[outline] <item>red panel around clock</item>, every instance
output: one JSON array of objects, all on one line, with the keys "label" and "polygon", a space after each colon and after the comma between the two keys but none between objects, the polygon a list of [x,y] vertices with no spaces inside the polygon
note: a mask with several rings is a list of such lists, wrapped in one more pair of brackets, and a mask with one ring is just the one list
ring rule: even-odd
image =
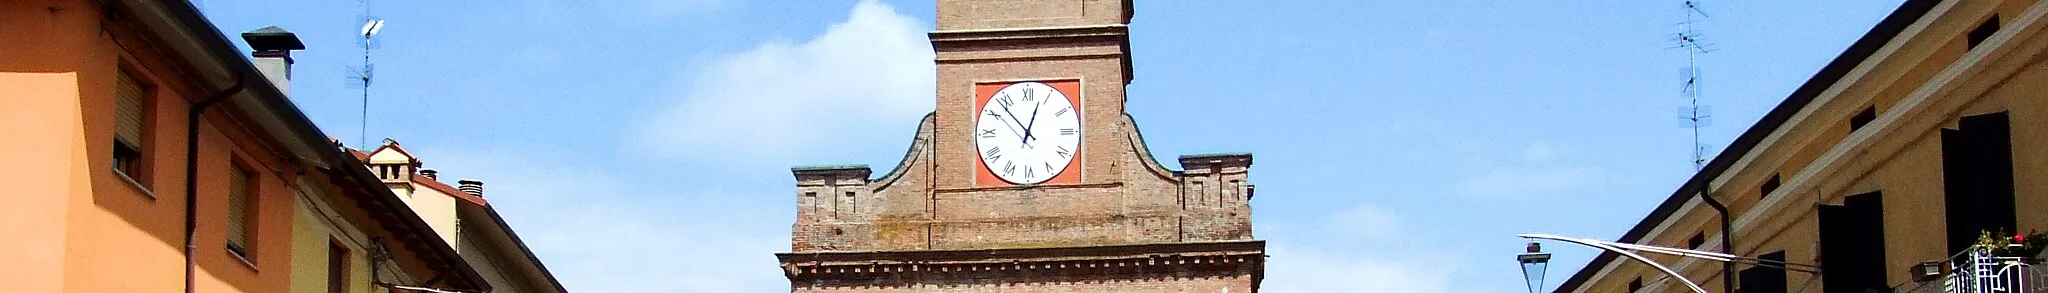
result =
[{"label": "red panel around clock", "polygon": [[[976,113],[975,124],[979,124],[981,119],[993,119],[990,117],[979,113],[998,97],[998,92],[1012,85],[1022,83],[1042,83],[1060,92],[1071,106],[1075,116],[1080,117],[1085,108],[1082,103],[1083,98],[1080,81],[1076,79],[1059,80],[1021,81],[977,83],[974,88],[976,98],[974,108],[968,110]],[[1041,182],[1031,183],[1021,183],[1013,182],[997,175],[997,168],[991,168],[980,152],[981,147],[977,146],[977,154],[974,159],[976,174],[976,186],[985,187],[1060,184],[1075,184],[1081,182],[1082,149],[1087,147],[1086,140],[1078,138],[1077,148],[1072,153],[1072,159],[1067,161],[1061,172]],[[1080,119],[1079,123],[1083,129],[1088,128],[1086,119]]]}]

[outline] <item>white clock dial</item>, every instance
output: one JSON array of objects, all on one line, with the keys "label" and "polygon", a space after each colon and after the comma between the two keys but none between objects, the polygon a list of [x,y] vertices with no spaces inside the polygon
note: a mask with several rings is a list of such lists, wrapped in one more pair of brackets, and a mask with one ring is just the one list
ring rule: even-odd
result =
[{"label": "white clock dial", "polygon": [[1048,84],[1037,82],[1020,82],[1007,86],[987,97],[985,104],[977,113],[976,127],[973,131],[979,155],[991,173],[1004,180],[1016,184],[1035,184],[1044,182],[1063,172],[1078,153],[1082,130],[1079,111],[1066,95]]}]

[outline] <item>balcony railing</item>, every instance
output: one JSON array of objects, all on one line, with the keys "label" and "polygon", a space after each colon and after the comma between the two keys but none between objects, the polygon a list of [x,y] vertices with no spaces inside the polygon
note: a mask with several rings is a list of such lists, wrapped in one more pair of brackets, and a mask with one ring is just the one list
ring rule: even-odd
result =
[{"label": "balcony railing", "polygon": [[1949,275],[1943,281],[1943,287],[1947,293],[2039,293],[2048,291],[2043,285],[2048,285],[2048,280],[2042,280],[2042,274],[2036,272],[2029,259],[2022,257],[2004,257],[1993,254],[1991,247],[1977,246],[1951,257],[1948,263]]}]

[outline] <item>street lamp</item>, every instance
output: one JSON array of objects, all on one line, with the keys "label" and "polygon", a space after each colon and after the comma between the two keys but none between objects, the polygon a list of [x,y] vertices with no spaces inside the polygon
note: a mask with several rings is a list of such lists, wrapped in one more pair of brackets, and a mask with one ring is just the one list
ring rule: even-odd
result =
[{"label": "street lamp", "polygon": [[1528,287],[1530,293],[1540,293],[1543,287],[1543,280],[1551,255],[1548,253],[1542,253],[1540,244],[1532,240],[1527,246],[1527,252],[1523,254],[1518,255],[1517,258],[1525,275]]},{"label": "street lamp", "polygon": [[[1516,235],[1531,241],[1528,252],[1519,256],[1532,293],[1540,288],[1543,268],[1547,265],[1549,254],[1538,253],[1540,246],[1533,242],[1539,239],[1559,241],[1596,248],[1638,261],[1666,274],[1675,279],[1695,293],[1710,293],[1673,269],[1644,257],[1635,252],[1647,252],[1723,262],[1729,262],[1776,268],[1813,274],[1819,274],[1819,267],[1814,265],[1792,263],[1776,260],[1768,260],[1716,252],[1683,249],[1569,237],[1545,234],[1526,233]],[[1816,279],[1809,278],[1809,283]]]}]

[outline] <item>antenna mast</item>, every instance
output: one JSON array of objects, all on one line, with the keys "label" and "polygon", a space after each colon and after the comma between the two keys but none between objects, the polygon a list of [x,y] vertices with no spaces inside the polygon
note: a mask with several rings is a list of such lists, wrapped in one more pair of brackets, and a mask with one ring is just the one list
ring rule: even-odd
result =
[{"label": "antenna mast", "polygon": [[1700,84],[1701,72],[1697,63],[1697,56],[1712,51],[1711,46],[1702,42],[1702,34],[1695,30],[1696,21],[1695,14],[1704,19],[1708,15],[1701,9],[1699,0],[1684,0],[1685,21],[1681,25],[1681,32],[1672,38],[1678,45],[1672,48],[1685,50],[1687,58],[1687,66],[1681,69],[1683,84],[1682,92],[1689,104],[1685,107],[1680,108],[1679,115],[1684,127],[1691,129],[1693,141],[1692,152],[1692,163],[1696,170],[1703,169],[1707,153],[1707,146],[1701,142],[1700,129],[1711,124],[1711,108],[1701,104],[1700,93]]},{"label": "antenna mast", "polygon": [[362,50],[363,63],[360,67],[352,69],[354,85],[361,87],[361,113],[359,129],[359,145],[367,146],[368,109],[370,94],[370,88],[374,74],[374,68],[371,58],[371,50],[376,47],[375,35],[380,32],[384,25],[384,20],[371,14],[369,0],[360,0],[364,9],[362,16],[363,23],[358,35],[359,46]]}]

